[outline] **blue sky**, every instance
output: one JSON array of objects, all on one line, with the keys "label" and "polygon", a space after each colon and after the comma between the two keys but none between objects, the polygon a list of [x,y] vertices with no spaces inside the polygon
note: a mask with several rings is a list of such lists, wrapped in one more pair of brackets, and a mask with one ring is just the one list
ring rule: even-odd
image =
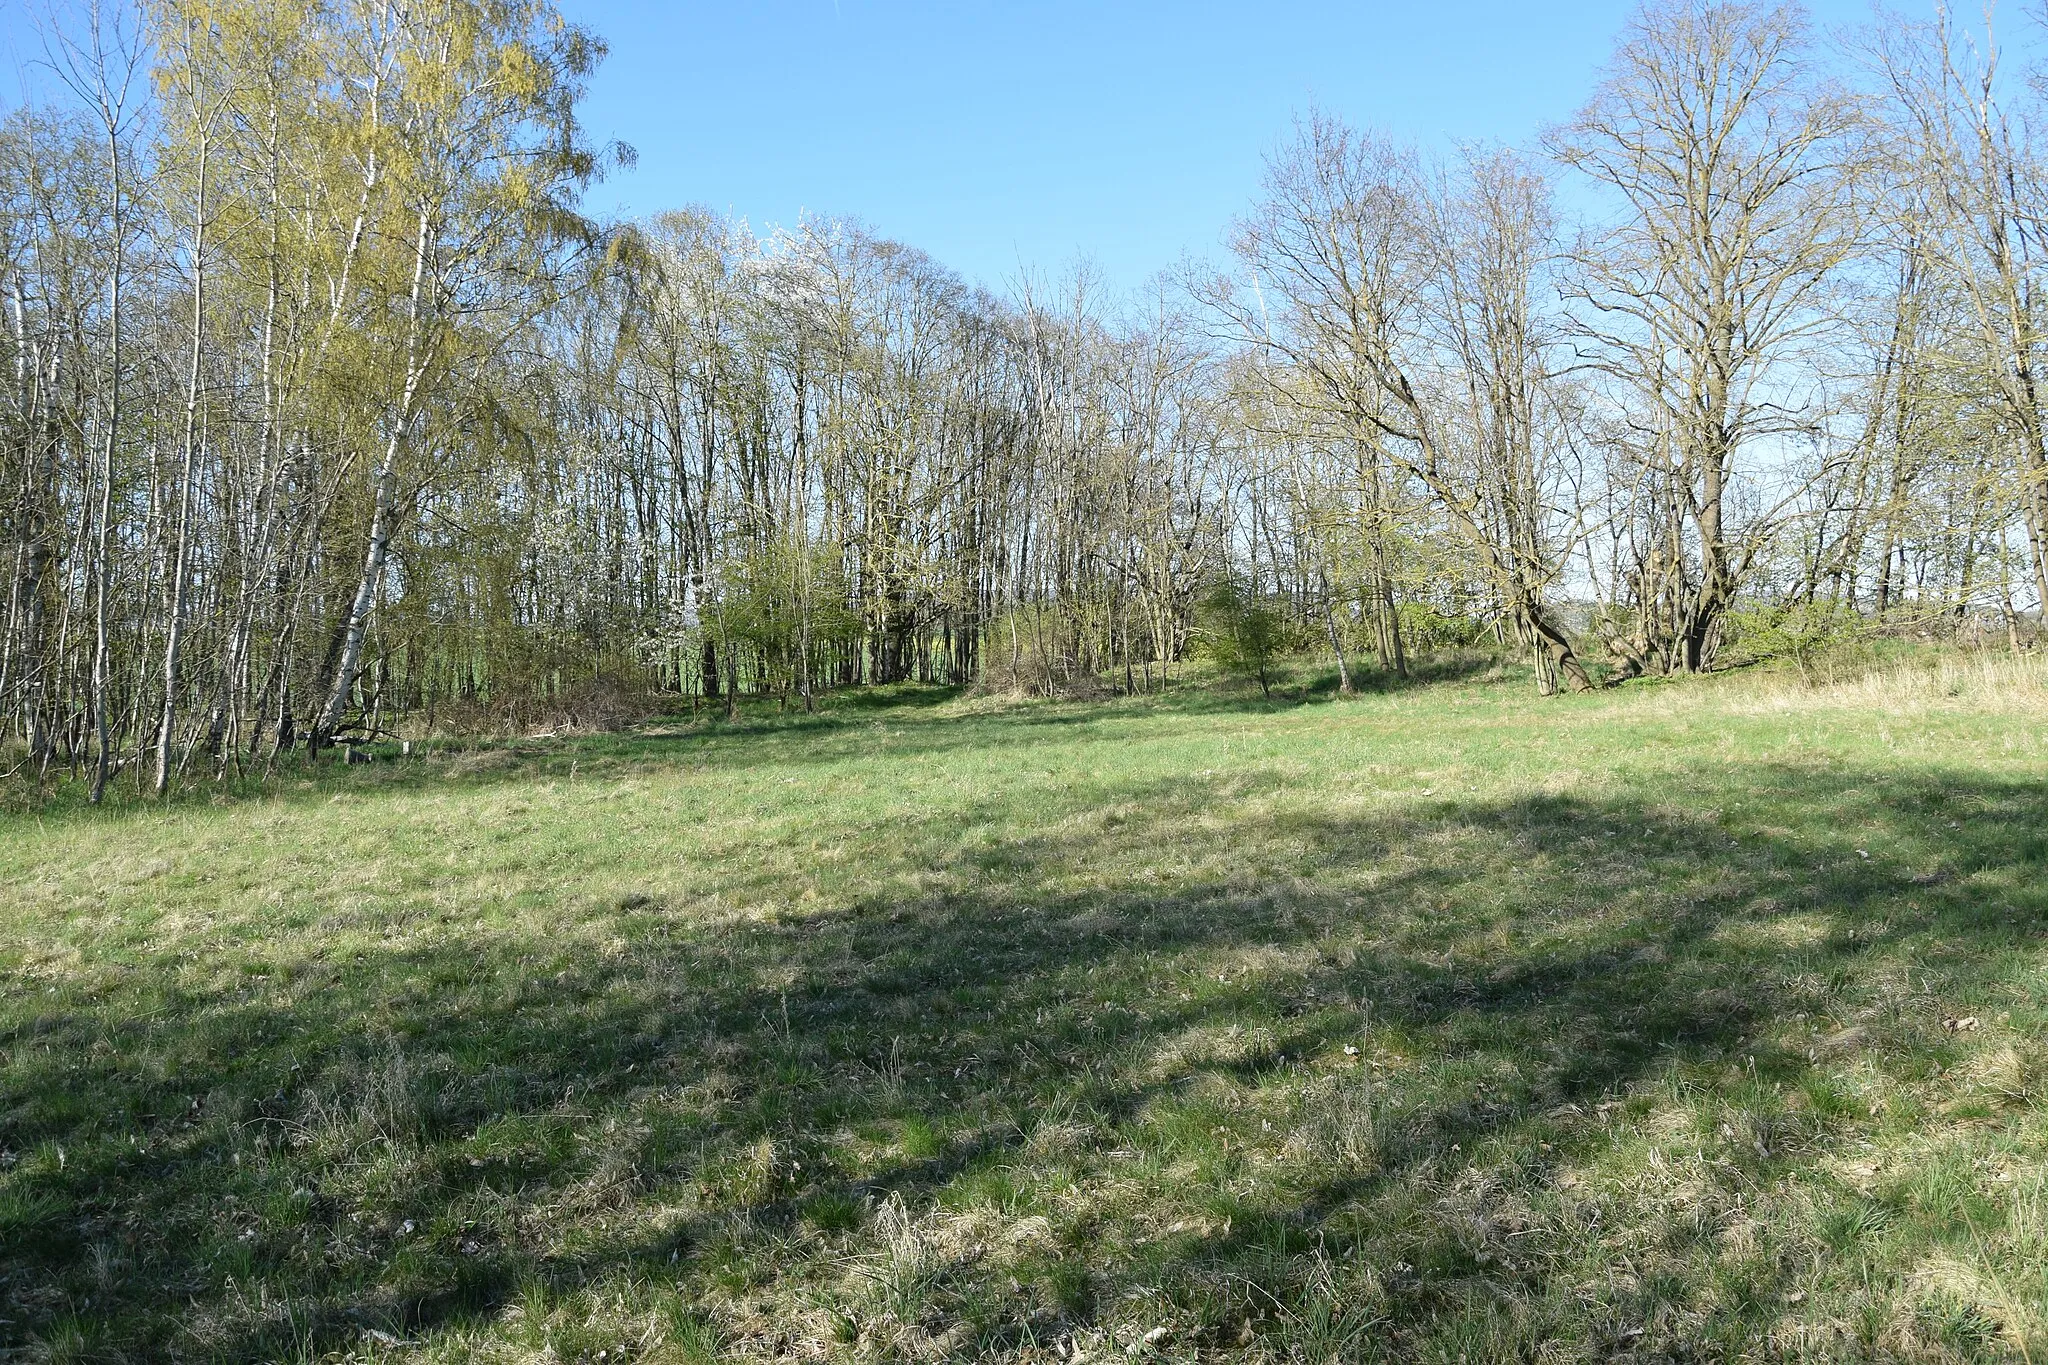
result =
[{"label": "blue sky", "polygon": [[[598,190],[593,204],[643,211],[691,201],[740,213],[756,224],[793,221],[800,211],[852,214],[986,283],[999,284],[1023,263],[1050,270],[1085,253],[1116,283],[1134,286],[1191,251],[1208,255],[1256,191],[1263,154],[1288,133],[1292,117],[1313,101],[1351,120],[1439,146],[1461,139],[1523,143],[1582,103],[1633,6],[1626,0],[1515,4],[1502,0],[1270,0],[1259,4],[1188,0],[1011,0],[762,0],[666,5],[617,0],[565,0],[565,11],[608,37],[612,50],[587,108],[591,131],[623,138],[640,151],[639,169]],[[1821,23],[1861,18],[1868,0],[1832,0],[1813,9]]]},{"label": "blue sky", "polygon": [[[703,0],[674,4],[611,0],[559,0],[568,16],[604,34],[612,49],[584,111],[592,136],[632,143],[640,164],[595,190],[592,210],[638,214],[693,203],[742,214],[757,227],[793,222],[803,212],[856,215],[879,231],[917,245],[970,278],[999,287],[1024,265],[1051,271],[1084,254],[1116,285],[1135,286],[1189,252],[1212,255],[1230,220],[1256,192],[1262,154],[1287,134],[1292,116],[1314,102],[1348,119],[1439,147],[1464,139],[1524,143],[1582,102],[1633,5],[1624,0],[1518,4],[1497,0],[1270,0],[1263,4],[1149,0]],[[36,0],[0,0],[0,103],[19,99],[25,57],[40,49],[21,16]],[[1819,0],[1811,9],[1820,23],[1852,22],[1867,15],[1866,0]]]}]

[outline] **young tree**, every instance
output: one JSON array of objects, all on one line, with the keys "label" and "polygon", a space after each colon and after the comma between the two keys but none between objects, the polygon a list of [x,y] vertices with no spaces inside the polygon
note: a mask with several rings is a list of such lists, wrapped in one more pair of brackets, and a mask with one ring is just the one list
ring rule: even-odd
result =
[{"label": "young tree", "polygon": [[204,375],[209,237],[218,209],[212,197],[214,161],[232,73],[215,38],[217,30],[206,15],[165,6],[156,16],[156,75],[166,108],[169,137],[160,183],[182,202],[190,296],[190,320],[175,510],[171,532],[161,702],[156,731],[155,795],[165,796],[171,777],[191,562],[202,379]]},{"label": "young tree", "polygon": [[139,14],[120,0],[87,0],[81,36],[59,31],[51,66],[95,123],[106,173],[106,229],[108,245],[100,384],[97,492],[92,567],[94,638],[89,695],[96,741],[89,800],[98,805],[113,769],[110,683],[114,664],[112,655],[115,462],[124,416],[124,302],[136,194],[132,141],[140,114],[140,85],[148,58]]}]

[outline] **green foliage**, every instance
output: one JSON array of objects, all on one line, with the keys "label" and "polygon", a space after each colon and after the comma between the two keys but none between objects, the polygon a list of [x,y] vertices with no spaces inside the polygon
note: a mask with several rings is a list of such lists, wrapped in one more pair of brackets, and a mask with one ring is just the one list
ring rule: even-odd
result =
[{"label": "green foliage", "polygon": [[1488,626],[1476,617],[1448,612],[1427,602],[1403,602],[1398,605],[1398,615],[1403,636],[1410,649],[1420,652],[1436,650],[1470,648],[1492,639]]},{"label": "green foliage", "polygon": [[807,545],[783,536],[730,559],[720,570],[720,597],[713,610],[725,637],[792,654],[807,633],[812,645],[861,639],[863,620],[846,605],[849,595],[840,548],[832,544]]},{"label": "green foliage", "polygon": [[1824,600],[1811,602],[1782,602],[1749,607],[1732,612],[1728,618],[1728,643],[1752,661],[1791,660],[1805,679],[1812,680],[1816,667],[1829,659],[1846,659],[1870,635],[1866,619],[1840,602]]},{"label": "green foliage", "polygon": [[1203,652],[1226,670],[1259,683],[1263,694],[1270,697],[1273,668],[1279,657],[1302,644],[1301,633],[1278,603],[1252,594],[1233,577],[1218,578],[1198,600],[1197,639]]}]

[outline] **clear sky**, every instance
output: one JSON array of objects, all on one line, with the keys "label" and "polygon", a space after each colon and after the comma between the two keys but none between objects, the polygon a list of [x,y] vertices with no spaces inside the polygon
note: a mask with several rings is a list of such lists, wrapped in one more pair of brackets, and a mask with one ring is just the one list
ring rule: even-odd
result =
[{"label": "clear sky", "polygon": [[[998,284],[1025,263],[1051,270],[1085,253],[1117,284],[1135,285],[1189,251],[1208,254],[1256,191],[1262,158],[1312,101],[1352,121],[1443,146],[1462,139],[1525,142],[1583,102],[1633,6],[1630,0],[1264,0],[955,0],[735,0],[668,5],[628,0],[564,0],[566,12],[606,36],[612,47],[587,109],[592,132],[622,138],[640,151],[639,169],[598,190],[592,205],[642,211],[694,201],[740,213],[759,226],[810,211],[855,215],[985,283]],[[1821,24],[1861,19],[1868,0],[1825,0],[1812,9]]]},{"label": "clear sky", "polygon": [[[1257,189],[1261,158],[1312,101],[1350,120],[1441,147],[1463,139],[1524,143],[1583,101],[1633,5],[1627,0],[1423,0],[1176,0],[559,0],[568,16],[602,33],[611,49],[584,112],[592,136],[633,144],[640,164],[597,189],[588,206],[599,212],[643,213],[694,203],[742,214],[757,227],[794,222],[801,212],[851,215],[921,248],[971,278],[998,287],[1024,264],[1052,271],[1085,254],[1117,285],[1134,286],[1187,253],[1209,254]],[[43,0],[0,0],[0,103],[19,98],[25,58],[40,49],[21,16]],[[1809,7],[1822,25],[1863,20],[1868,0],[1818,0]]]}]

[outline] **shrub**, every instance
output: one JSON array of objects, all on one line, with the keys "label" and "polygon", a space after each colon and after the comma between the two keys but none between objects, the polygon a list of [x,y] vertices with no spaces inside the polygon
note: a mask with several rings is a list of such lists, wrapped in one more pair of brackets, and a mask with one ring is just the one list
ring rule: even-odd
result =
[{"label": "shrub", "polygon": [[1229,671],[1257,680],[1265,696],[1271,696],[1271,669],[1275,660],[1299,643],[1284,613],[1276,605],[1250,592],[1232,578],[1222,578],[1211,586],[1199,603],[1197,635],[1204,652]]},{"label": "shrub", "polygon": [[1802,678],[1811,682],[1815,665],[1862,642],[1868,632],[1868,624],[1859,614],[1837,602],[1787,602],[1754,607],[1731,613],[1727,624],[1731,644],[1752,662],[1789,658],[1798,668]]},{"label": "shrub", "polygon": [[1490,633],[1487,623],[1473,617],[1447,612],[1427,602],[1406,602],[1399,605],[1398,614],[1403,637],[1411,651],[1422,652],[1475,647]]}]

